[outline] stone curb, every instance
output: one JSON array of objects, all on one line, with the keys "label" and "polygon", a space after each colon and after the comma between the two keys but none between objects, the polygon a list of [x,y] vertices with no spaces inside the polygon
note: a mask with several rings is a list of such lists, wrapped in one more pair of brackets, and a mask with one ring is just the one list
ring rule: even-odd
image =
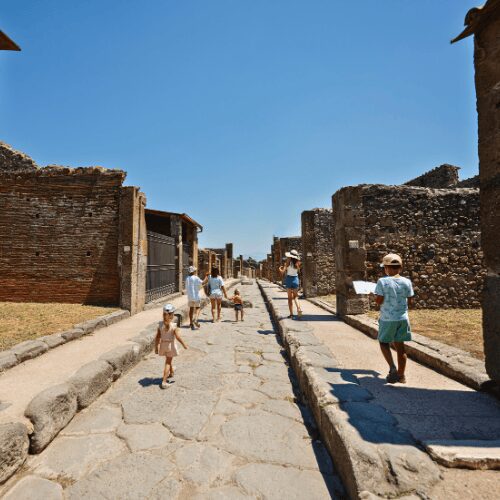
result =
[{"label": "stone curb", "polygon": [[[482,390],[490,380],[482,361],[475,358],[465,351],[429,338],[420,334],[412,333],[413,341],[406,344],[407,355],[421,364],[427,366],[448,377],[476,390]],[[371,318],[364,315],[347,315],[340,319],[373,339],[377,339],[378,331],[377,322]],[[336,314],[336,308],[319,299],[310,297],[309,301],[332,314]]]},{"label": "stone curb", "polygon": [[340,371],[340,366],[326,346],[312,334],[312,329],[305,323],[284,319],[284,313],[280,313],[277,305],[266,289],[279,288],[275,285],[258,281],[257,282],[279,331],[289,355],[291,365],[298,379],[301,390],[310,405],[320,432],[346,488],[350,498],[390,498],[414,495],[424,496],[439,479],[440,472],[438,467],[425,452],[421,451],[410,434],[399,427],[395,418],[381,406],[371,401],[373,397],[369,391],[363,388],[355,381],[345,380]]},{"label": "stone curb", "polygon": [[[128,343],[116,347],[100,356],[98,360],[87,363],[81,367],[64,383],[43,390],[33,398],[26,408],[25,415],[31,422],[31,430],[24,423],[14,422],[0,425],[0,484],[2,484],[14,474],[26,460],[28,453],[39,454],[71,420],[79,410],[88,406],[109,388],[112,383],[134,366],[153,349],[157,323],[155,322],[144,329],[136,336],[129,339]],[[187,304],[177,309],[180,319],[187,319],[189,312]],[[201,308],[210,303],[206,297],[201,300]],[[239,280],[228,285],[228,289],[237,285]],[[25,442],[19,437],[24,435],[30,440]]]},{"label": "stone curb", "polygon": [[81,338],[82,336],[90,334],[99,329],[113,324],[130,317],[130,312],[126,310],[119,310],[112,313],[98,317],[76,325],[69,330],[48,335],[35,339],[22,342],[9,349],[0,352],[0,374],[13,367],[27,360],[40,356],[49,350],[71,341]]},{"label": "stone curb", "polygon": [[[404,344],[408,356],[418,362],[435,370],[440,373],[473,389],[477,390],[481,390],[490,379],[485,370],[484,362],[473,357],[465,351],[428,338],[420,334],[412,333],[412,342]],[[370,337],[376,339],[378,334],[378,329],[376,321],[364,315],[347,315],[341,318],[345,323],[356,328]]]}]

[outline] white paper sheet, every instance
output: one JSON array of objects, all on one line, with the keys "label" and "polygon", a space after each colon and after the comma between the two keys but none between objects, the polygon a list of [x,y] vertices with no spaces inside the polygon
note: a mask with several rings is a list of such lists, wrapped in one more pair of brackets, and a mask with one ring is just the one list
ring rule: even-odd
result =
[{"label": "white paper sheet", "polygon": [[365,281],[353,281],[353,284],[356,294],[366,294],[375,293],[375,291],[376,283],[369,282]]}]

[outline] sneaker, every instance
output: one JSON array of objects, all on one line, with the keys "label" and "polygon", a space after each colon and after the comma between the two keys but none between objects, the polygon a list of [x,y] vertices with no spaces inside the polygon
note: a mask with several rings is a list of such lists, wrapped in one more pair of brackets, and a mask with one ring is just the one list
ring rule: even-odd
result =
[{"label": "sneaker", "polygon": [[399,375],[398,375],[396,367],[391,367],[389,373],[386,378],[386,380],[387,382],[392,384],[398,382],[399,380]]}]

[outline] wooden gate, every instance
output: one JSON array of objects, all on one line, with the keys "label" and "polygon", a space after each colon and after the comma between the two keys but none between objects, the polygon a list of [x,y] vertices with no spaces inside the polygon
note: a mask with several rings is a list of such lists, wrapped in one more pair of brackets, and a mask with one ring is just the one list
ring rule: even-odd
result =
[{"label": "wooden gate", "polygon": [[176,277],[176,242],[174,238],[150,231],[147,232],[148,248],[146,286],[146,302],[150,302],[163,296],[171,294],[178,291],[178,285]]}]

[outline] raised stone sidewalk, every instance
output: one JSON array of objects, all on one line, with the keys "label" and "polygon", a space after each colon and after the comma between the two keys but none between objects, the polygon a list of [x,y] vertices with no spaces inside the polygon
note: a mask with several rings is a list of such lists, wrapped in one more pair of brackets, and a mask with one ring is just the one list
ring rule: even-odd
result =
[{"label": "raised stone sidewalk", "polygon": [[260,282],[281,331],[303,391],[308,397],[323,437],[351,497],[420,495],[441,499],[482,498],[494,499],[500,488],[500,473],[493,470],[463,470],[456,467],[494,469],[499,467],[500,406],[497,400],[487,394],[477,392],[426,367],[409,361],[407,371],[408,384],[385,384],[387,367],[379,350],[378,343],[310,302],[302,301],[303,317],[301,321],[284,320],[288,314],[286,294],[281,288],[268,282]]},{"label": "raised stone sidewalk", "polygon": [[181,351],[175,362],[175,381],[165,391],[158,388],[164,360],[152,354],[119,379],[89,407],[80,412],[40,454],[30,457],[21,472],[12,477],[0,490],[0,496],[8,500],[24,498],[35,500],[98,498],[141,499],[275,499],[320,500],[345,497],[343,488],[334,470],[328,453],[318,437],[313,418],[306,406],[295,401],[300,397],[296,380],[287,362],[256,283],[240,287],[243,298],[251,301],[254,307],[245,310],[245,322],[233,323],[234,312],[224,308],[222,322],[211,324],[207,307],[202,314],[202,328],[198,331],[180,330],[190,349]]}]

